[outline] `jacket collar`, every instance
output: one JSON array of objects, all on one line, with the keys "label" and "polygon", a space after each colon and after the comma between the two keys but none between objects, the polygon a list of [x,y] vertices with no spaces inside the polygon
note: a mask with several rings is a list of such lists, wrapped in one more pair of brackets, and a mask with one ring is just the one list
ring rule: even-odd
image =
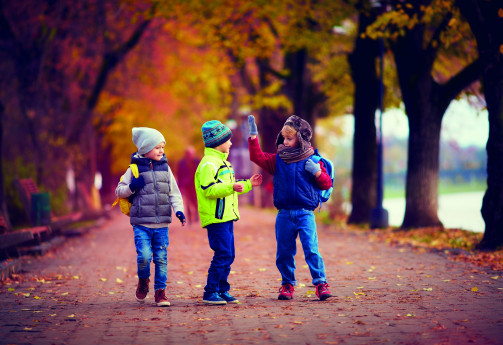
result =
[{"label": "jacket collar", "polygon": [[168,162],[166,157],[165,154],[163,156],[161,160],[157,161],[147,158],[137,152],[136,152],[131,155],[131,163],[134,163],[140,165],[145,165],[147,166],[152,162],[153,165],[161,165]]},{"label": "jacket collar", "polygon": [[228,155],[229,155],[228,153],[224,153],[213,148],[211,148],[205,147],[205,149],[204,154],[207,155],[217,157],[223,160],[227,160]]}]

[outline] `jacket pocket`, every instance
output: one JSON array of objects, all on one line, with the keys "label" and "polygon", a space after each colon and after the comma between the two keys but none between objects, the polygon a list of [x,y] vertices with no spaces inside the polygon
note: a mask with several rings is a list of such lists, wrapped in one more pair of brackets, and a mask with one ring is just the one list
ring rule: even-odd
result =
[{"label": "jacket pocket", "polygon": [[225,206],[225,198],[220,198],[222,199],[217,199],[216,201],[215,218],[218,219],[222,219],[224,214]]}]

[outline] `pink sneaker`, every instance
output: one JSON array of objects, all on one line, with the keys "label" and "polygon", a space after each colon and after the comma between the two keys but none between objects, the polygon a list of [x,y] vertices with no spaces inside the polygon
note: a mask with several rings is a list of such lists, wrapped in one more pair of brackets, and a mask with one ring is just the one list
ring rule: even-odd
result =
[{"label": "pink sneaker", "polygon": [[167,299],[165,295],[165,289],[159,289],[155,291],[155,302],[157,306],[162,306],[160,307],[166,306],[170,306],[170,302]]},{"label": "pink sneaker", "polygon": [[141,303],[144,303],[149,290],[149,279],[147,278],[140,278],[138,282],[138,285],[136,291],[136,300]]},{"label": "pink sneaker", "polygon": [[281,287],[279,290],[280,293],[278,297],[278,300],[289,300],[293,299],[294,288],[291,284],[287,283],[287,284],[281,286]]},{"label": "pink sneaker", "polygon": [[331,294],[330,292],[328,283],[323,283],[321,284],[316,285],[316,294],[321,301],[323,301],[333,296]]}]

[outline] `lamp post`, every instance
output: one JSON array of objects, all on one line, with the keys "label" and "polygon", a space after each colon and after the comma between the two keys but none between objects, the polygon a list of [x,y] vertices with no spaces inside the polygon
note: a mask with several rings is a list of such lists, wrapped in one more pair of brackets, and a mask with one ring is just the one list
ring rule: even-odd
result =
[{"label": "lamp post", "polygon": [[[383,103],[384,90],[383,77],[383,65],[384,45],[383,38],[379,38],[379,71],[380,75],[379,82],[379,118],[378,141],[378,148],[377,180],[376,205],[371,212],[371,220],[370,224],[371,228],[384,228],[388,227],[388,211],[383,208],[383,154],[382,131]],[[385,10],[385,6],[382,1],[372,1],[373,7],[378,9],[380,13]]]}]

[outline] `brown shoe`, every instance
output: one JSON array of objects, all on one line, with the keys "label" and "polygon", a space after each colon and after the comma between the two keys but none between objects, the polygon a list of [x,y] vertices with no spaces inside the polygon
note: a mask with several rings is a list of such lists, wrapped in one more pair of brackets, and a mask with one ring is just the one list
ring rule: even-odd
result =
[{"label": "brown shoe", "polygon": [[136,300],[141,303],[144,303],[149,290],[149,279],[147,278],[139,278],[138,287],[137,285],[136,294]]},{"label": "brown shoe", "polygon": [[165,295],[165,289],[159,289],[155,291],[155,301],[156,305],[161,307],[166,306],[170,306],[170,303],[167,299]]}]

